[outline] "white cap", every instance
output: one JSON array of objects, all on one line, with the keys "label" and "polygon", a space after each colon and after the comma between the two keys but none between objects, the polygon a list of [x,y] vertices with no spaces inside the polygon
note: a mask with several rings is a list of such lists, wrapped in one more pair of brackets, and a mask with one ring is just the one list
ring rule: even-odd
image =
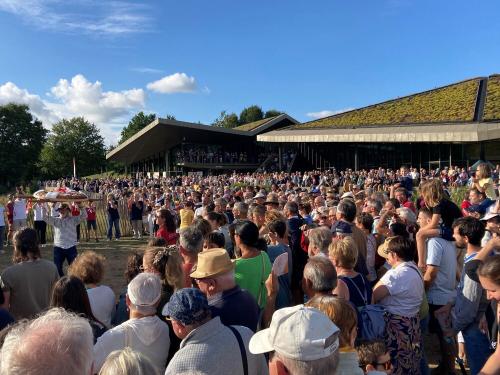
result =
[{"label": "white cap", "polygon": [[341,199],[347,198],[351,198],[354,199],[354,194],[351,192],[346,192],[342,194]]},{"label": "white cap", "polygon": [[500,215],[499,213],[491,212],[487,213],[486,213],[483,218],[479,219],[481,220],[485,220],[484,221],[490,220],[490,219]]},{"label": "white cap", "polygon": [[159,277],[154,274],[145,272],[139,274],[128,284],[127,291],[128,298],[129,298],[131,303],[136,306],[142,306],[146,307],[155,305],[159,300],[161,296],[161,282]]},{"label": "white cap", "polygon": [[304,361],[310,361],[328,357],[339,348],[339,343],[338,336],[339,328],[325,315],[317,309],[299,305],[294,307],[284,308],[276,311],[273,315],[270,327],[254,334],[250,341],[249,345],[250,353],[257,354],[273,351],[277,352],[288,358]]}]

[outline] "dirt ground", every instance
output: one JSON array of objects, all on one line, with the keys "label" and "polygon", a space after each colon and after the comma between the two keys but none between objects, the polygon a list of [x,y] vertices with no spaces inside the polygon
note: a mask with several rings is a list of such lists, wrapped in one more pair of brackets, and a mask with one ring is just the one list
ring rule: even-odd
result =
[{"label": "dirt ground", "polygon": [[[84,240],[77,246],[79,254],[86,250],[92,250],[105,256],[106,258],[106,270],[102,284],[110,286],[118,297],[123,291],[126,285],[124,274],[128,254],[134,251],[141,251],[146,247],[147,241],[147,237],[140,240],[125,237],[117,241],[109,241],[102,239],[97,243],[91,239],[89,243]],[[439,359],[439,347],[435,338],[427,336],[425,341],[426,353],[431,368],[437,367]],[[5,253],[0,256],[0,272],[11,264],[12,250],[11,246],[4,246]],[[49,244],[41,249],[43,258],[52,260],[52,245]],[[456,373],[460,374],[458,367]]]}]

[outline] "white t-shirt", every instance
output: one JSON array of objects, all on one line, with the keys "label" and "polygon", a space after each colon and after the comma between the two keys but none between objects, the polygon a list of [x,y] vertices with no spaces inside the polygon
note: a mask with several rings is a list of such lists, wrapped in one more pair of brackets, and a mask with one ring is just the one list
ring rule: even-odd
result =
[{"label": "white t-shirt", "polygon": [[[5,221],[4,217],[5,207],[2,205],[0,205],[0,226],[5,226]],[[4,240],[2,239],[0,239],[0,240]]]},{"label": "white t-shirt", "polygon": [[169,330],[168,325],[155,315],[138,319],[131,319],[112,329],[107,331],[99,338],[94,346],[94,372],[98,373],[107,357],[112,351],[124,349],[127,345],[133,350],[147,356],[162,375],[165,371],[165,367],[170,345]]},{"label": "white t-shirt", "polygon": [[34,221],[43,221],[43,204],[35,204],[33,208],[34,216]]},{"label": "white t-shirt", "polygon": [[115,309],[115,295],[113,291],[110,287],[104,285],[100,285],[100,286],[86,290],[88,295],[92,311],[94,315],[101,323],[105,324],[107,328],[111,327],[111,320],[113,316]]},{"label": "white t-shirt", "polygon": [[389,295],[380,301],[380,304],[384,306],[389,313],[406,317],[413,317],[418,314],[423,297],[424,289],[423,280],[414,262],[405,262],[400,264],[395,268],[388,270],[380,280],[383,285],[389,290]]},{"label": "white t-shirt", "polygon": [[13,220],[23,220],[27,219],[26,208],[26,200],[24,199],[17,199],[14,201],[13,216]]}]

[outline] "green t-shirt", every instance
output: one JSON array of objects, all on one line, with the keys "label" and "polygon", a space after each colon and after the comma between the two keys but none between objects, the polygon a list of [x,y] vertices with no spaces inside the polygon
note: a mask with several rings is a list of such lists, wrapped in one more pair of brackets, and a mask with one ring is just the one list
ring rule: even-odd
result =
[{"label": "green t-shirt", "polygon": [[[260,255],[252,258],[241,258],[236,260],[235,271],[235,277],[237,285],[246,290],[253,295],[261,308],[265,308],[267,293],[265,286],[265,282],[271,272],[272,266],[269,257],[266,252],[261,252]],[[259,294],[260,296],[260,304],[259,301]]]}]

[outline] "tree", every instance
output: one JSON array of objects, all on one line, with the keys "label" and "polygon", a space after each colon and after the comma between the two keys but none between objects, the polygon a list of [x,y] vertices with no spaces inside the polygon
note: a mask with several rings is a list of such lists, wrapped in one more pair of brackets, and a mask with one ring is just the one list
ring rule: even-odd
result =
[{"label": "tree", "polygon": [[[123,142],[131,137],[144,128],[156,119],[156,114],[150,114],[146,115],[142,111],[133,116],[128,125],[123,128],[121,132],[121,137],[118,144],[124,143]],[[167,114],[167,119],[174,119],[176,118]]]},{"label": "tree", "polygon": [[226,111],[222,111],[219,116],[212,124],[212,126],[228,128],[233,128],[238,126],[239,124],[238,120],[238,116],[234,113],[227,114]]},{"label": "tree", "polygon": [[41,170],[45,177],[52,178],[57,178],[63,176],[68,176],[73,174],[73,158],[75,158],[77,171],[78,176],[83,176],[99,172],[105,164],[105,151],[104,140],[100,133],[98,128],[93,124],[87,121],[82,117],[76,117],[69,120],[64,119],[53,125],[52,130],[42,151],[41,156]]},{"label": "tree", "polygon": [[29,106],[11,103],[0,107],[0,185],[12,185],[22,181],[25,182],[36,175],[36,165],[47,134],[47,130],[43,128],[42,124],[39,120],[34,120],[29,111]]},{"label": "tree", "polygon": [[264,115],[262,110],[260,106],[254,105],[253,105],[243,109],[241,113],[239,118],[239,122],[241,125],[252,122],[264,119]]},{"label": "tree", "polygon": [[281,115],[283,112],[273,109],[269,109],[271,110],[266,111],[264,115],[264,118],[269,118]]}]

